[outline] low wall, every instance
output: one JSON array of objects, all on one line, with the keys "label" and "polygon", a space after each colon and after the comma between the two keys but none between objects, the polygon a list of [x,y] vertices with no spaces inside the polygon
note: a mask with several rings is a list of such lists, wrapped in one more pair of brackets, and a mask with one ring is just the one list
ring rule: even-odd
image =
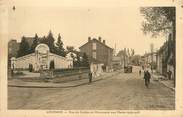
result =
[{"label": "low wall", "polygon": [[64,69],[57,69],[53,70],[53,75],[54,77],[65,76],[78,75],[76,74],[88,73],[90,69],[89,68],[85,68],[84,67],[80,68],[76,68]]},{"label": "low wall", "polygon": [[[72,75],[62,76],[56,76],[53,78],[52,79],[50,75],[46,75],[48,73],[50,72],[45,73],[45,70],[44,72],[42,75],[41,74],[39,78],[34,77],[30,78],[24,78],[26,77],[22,78],[18,78],[26,82],[49,82],[58,83],[62,83],[72,81],[86,79],[88,79],[88,73],[80,73]],[[46,76],[45,78],[44,76],[45,74]]]},{"label": "low wall", "polygon": [[77,74],[68,76],[56,77],[50,80],[54,83],[62,83],[72,81],[86,79],[90,79],[88,77],[88,73],[81,73],[79,74],[80,73]]},{"label": "low wall", "polygon": [[[90,69],[88,68],[72,68],[68,69],[57,69],[50,71],[46,71],[42,72],[41,78],[49,78],[49,81],[56,83],[65,82],[71,81],[84,79],[88,79],[88,74]],[[46,77],[45,75],[46,73]]]},{"label": "low wall", "polygon": [[[83,79],[88,78],[88,74],[90,69],[88,68],[72,68],[68,69],[62,69],[46,70],[40,71],[40,77],[31,77],[31,76],[27,78],[22,76],[20,79],[25,81],[32,82],[52,82],[56,83],[65,82],[77,80],[79,80]],[[16,78],[15,75],[14,78]]]}]

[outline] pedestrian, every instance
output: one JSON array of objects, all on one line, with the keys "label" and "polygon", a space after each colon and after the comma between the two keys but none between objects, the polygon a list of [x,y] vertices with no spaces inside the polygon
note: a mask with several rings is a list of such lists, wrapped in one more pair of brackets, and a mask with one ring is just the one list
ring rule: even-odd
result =
[{"label": "pedestrian", "polygon": [[92,72],[90,71],[88,75],[89,77],[89,83],[93,82],[92,81]]},{"label": "pedestrian", "polygon": [[139,71],[139,75],[141,76],[141,68]]},{"label": "pedestrian", "polygon": [[145,85],[148,89],[150,82],[150,80],[151,76],[148,70],[147,69],[144,73]]},{"label": "pedestrian", "polygon": [[151,75],[149,71],[147,71],[148,81],[149,85],[150,83]]},{"label": "pedestrian", "polygon": [[170,69],[167,73],[168,75],[168,79],[171,80],[172,71],[171,73]]}]

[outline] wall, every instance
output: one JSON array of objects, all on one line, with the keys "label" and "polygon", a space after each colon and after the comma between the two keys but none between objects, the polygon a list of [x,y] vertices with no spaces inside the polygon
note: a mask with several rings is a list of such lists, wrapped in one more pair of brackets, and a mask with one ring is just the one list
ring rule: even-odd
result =
[{"label": "wall", "polygon": [[35,65],[35,61],[36,63],[35,58],[35,53],[31,53],[33,54],[26,55],[22,57],[17,58],[15,62],[15,68],[29,69],[27,68],[29,68],[29,64],[32,64],[34,69]]},{"label": "wall", "polygon": [[[81,47],[80,50],[82,53],[86,53],[89,59],[90,62],[92,59],[92,43],[87,43],[87,44]],[[90,42],[92,42],[91,40]]]},{"label": "wall", "polygon": [[161,74],[162,74],[162,54],[158,53],[157,58],[157,72]]},{"label": "wall", "polygon": [[95,77],[100,76],[103,72],[102,68],[103,64],[91,64],[90,66],[90,70],[92,73],[94,78]]},{"label": "wall", "polygon": [[109,52],[107,47],[106,47],[102,44],[97,42],[97,60],[101,61],[102,62],[106,65],[110,64],[109,63],[109,58],[110,60],[109,56]]},{"label": "wall", "polygon": [[66,68],[72,68],[73,66],[73,61],[61,56],[51,53],[50,52],[49,58],[49,62],[53,60],[55,65],[55,69]]}]

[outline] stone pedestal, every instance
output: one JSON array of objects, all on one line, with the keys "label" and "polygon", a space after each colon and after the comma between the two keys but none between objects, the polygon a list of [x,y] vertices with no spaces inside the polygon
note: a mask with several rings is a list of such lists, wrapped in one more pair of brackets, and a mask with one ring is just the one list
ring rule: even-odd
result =
[{"label": "stone pedestal", "polygon": [[41,70],[40,73],[40,78],[47,78],[45,79],[53,78],[53,71],[51,70]]}]

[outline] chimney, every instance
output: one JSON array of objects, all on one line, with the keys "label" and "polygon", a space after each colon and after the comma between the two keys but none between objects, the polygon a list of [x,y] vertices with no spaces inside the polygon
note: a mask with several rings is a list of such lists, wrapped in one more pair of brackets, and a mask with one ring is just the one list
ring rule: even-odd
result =
[{"label": "chimney", "polygon": [[88,42],[91,41],[91,37],[88,37]]},{"label": "chimney", "polygon": [[105,40],[103,40],[103,44],[105,44]]},{"label": "chimney", "polygon": [[101,37],[99,35],[98,39],[101,43]]}]

